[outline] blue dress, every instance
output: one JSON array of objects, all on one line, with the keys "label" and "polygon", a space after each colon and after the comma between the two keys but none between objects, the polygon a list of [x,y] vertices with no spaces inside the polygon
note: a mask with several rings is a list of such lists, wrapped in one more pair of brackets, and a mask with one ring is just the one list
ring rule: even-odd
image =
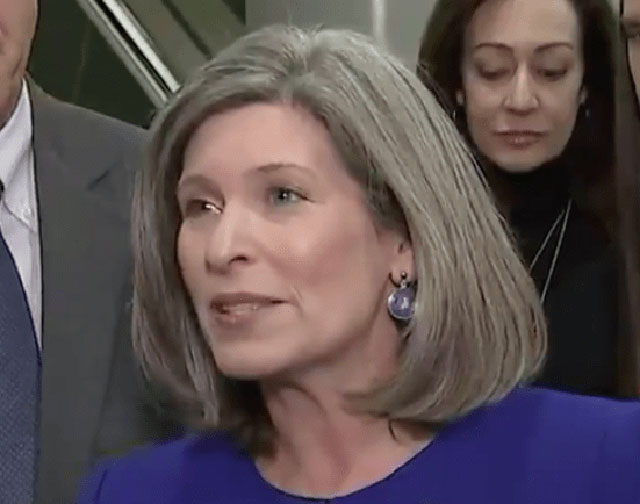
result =
[{"label": "blue dress", "polygon": [[313,502],[330,502],[340,504],[640,504],[640,404],[576,396],[538,389],[521,388],[516,390],[497,404],[482,408],[444,428],[428,446],[386,478],[348,495],[327,500],[306,498],[288,494],[273,487],[259,475],[250,457],[224,434],[200,435],[142,449],[123,458],[110,461],[98,468],[84,483],[78,504],[250,504],[297,504]]}]

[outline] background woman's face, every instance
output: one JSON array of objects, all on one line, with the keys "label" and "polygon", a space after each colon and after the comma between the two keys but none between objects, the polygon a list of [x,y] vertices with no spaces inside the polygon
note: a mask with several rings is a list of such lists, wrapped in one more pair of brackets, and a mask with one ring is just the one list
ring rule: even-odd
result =
[{"label": "background woman's face", "polygon": [[464,104],[470,136],[481,152],[502,169],[511,172],[528,172],[560,155],[566,146],[573,130],[579,106],[586,96],[582,88],[582,81],[584,72],[579,21],[572,4],[567,0],[488,0],[477,9],[466,31],[462,68],[463,88],[458,94],[459,104]]},{"label": "background woman's face", "polygon": [[[213,116],[201,125],[188,145],[177,193],[183,221],[179,230],[177,249],[182,274],[200,323],[221,372],[234,377],[257,379],[286,376],[334,366],[347,373],[355,371],[344,362],[368,362],[369,351],[383,352],[380,341],[394,346],[396,330],[385,309],[389,274],[398,255],[399,239],[396,234],[376,227],[359,184],[348,175],[323,125],[303,109],[281,104],[254,104]],[[375,349],[369,343],[378,338]]]},{"label": "background woman's face", "polygon": [[636,97],[640,97],[640,0],[624,0],[623,15],[622,20],[627,40],[627,45],[629,64],[636,93]]}]

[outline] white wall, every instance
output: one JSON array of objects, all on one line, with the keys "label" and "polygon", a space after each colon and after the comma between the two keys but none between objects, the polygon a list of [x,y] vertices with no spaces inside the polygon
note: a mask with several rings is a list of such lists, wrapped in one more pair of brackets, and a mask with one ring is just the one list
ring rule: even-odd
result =
[{"label": "white wall", "polygon": [[247,25],[250,30],[262,26],[274,23],[290,23],[302,26],[310,26],[321,24],[328,27],[349,28],[372,36],[380,42],[385,44],[411,67],[415,66],[419,41],[427,19],[436,0],[246,0]]},{"label": "white wall", "polygon": [[[370,35],[380,42],[385,44],[412,68],[415,66],[420,38],[427,20],[437,0],[246,0],[247,25],[250,30],[272,23],[290,23],[302,26],[313,26],[319,24],[329,27],[348,28]],[[610,0],[616,12],[620,0]]]}]

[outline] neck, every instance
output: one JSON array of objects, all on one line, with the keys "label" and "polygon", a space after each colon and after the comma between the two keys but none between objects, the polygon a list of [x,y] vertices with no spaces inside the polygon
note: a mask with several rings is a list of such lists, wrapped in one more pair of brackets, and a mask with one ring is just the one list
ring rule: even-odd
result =
[{"label": "neck", "polygon": [[263,388],[265,401],[277,433],[274,453],[271,457],[258,460],[258,464],[264,476],[278,487],[289,490],[293,493],[314,496],[340,495],[364,486],[384,477],[413,454],[427,438],[426,431],[406,424],[394,424],[393,435],[388,420],[354,412],[348,408],[342,392],[310,387],[288,386],[271,387],[267,386]]},{"label": "neck", "polygon": [[484,163],[488,179],[496,196],[500,209],[503,214],[515,228],[533,225],[544,225],[555,218],[561,209],[565,207],[570,196],[571,180],[570,164],[564,154],[560,157],[539,166],[527,173],[509,173],[490,163]]},{"label": "neck", "polygon": [[352,399],[354,394],[365,394],[388,382],[395,375],[400,342],[396,328],[386,311],[380,309],[376,318],[364,331],[368,337],[353,337],[351,345],[332,353],[321,362],[261,384],[263,398],[276,434],[272,456],[258,458],[258,464],[266,478],[277,486],[298,494],[327,496],[339,494],[364,486],[385,476],[409,457],[426,434],[422,432],[415,436],[406,425],[397,425],[395,438],[390,433],[388,419],[357,412]]}]

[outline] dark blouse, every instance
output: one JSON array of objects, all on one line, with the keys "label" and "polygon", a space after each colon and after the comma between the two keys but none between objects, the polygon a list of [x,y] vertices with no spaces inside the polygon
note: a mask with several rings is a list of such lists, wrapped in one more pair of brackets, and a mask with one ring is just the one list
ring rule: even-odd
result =
[{"label": "dark blouse", "polygon": [[[580,202],[569,195],[575,193],[570,186],[570,174],[566,163],[557,161],[548,164],[531,173],[521,174],[499,174],[500,183],[507,185],[512,201],[509,221],[526,263],[530,265],[548,234],[549,239],[531,270],[532,276],[541,294],[547,281],[554,258],[557,253],[556,265],[551,275],[544,305],[549,325],[549,345],[546,364],[536,384],[562,390],[594,395],[614,395],[616,391],[618,315],[616,251],[602,225],[580,206]],[[571,198],[571,205],[562,240],[559,244],[565,222],[564,216]]]}]

